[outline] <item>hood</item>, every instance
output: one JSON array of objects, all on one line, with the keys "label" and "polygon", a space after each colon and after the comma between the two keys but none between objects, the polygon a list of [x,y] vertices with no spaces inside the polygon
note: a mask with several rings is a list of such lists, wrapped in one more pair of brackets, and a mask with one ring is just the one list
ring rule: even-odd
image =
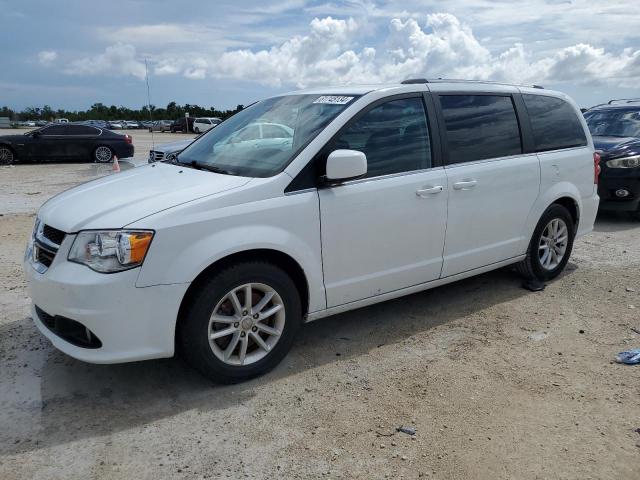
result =
[{"label": "hood", "polygon": [[608,159],[631,156],[636,155],[640,155],[640,138],[631,137],[593,136],[594,145],[595,149],[602,152],[602,159]]},{"label": "hood", "polygon": [[100,229],[121,228],[131,223],[158,212],[194,200],[240,187],[250,182],[251,178],[219,174],[170,164],[159,163],[132,169],[83,184],[66,191],[50,199],[40,208],[38,215],[45,223],[68,233],[72,233],[82,229]]},{"label": "hood", "polygon": [[22,134],[14,134],[12,135],[4,135],[0,136],[0,142],[3,142],[8,144],[19,143],[24,143],[24,139],[28,137]]},{"label": "hood", "polygon": [[177,152],[182,150],[192,143],[196,138],[191,138],[193,139],[184,140],[157,145],[153,150],[159,152],[163,152],[166,154]]}]

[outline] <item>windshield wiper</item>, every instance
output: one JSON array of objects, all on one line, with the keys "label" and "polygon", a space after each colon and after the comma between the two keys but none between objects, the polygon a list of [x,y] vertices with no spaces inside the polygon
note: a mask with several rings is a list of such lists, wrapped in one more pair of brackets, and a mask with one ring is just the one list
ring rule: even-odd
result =
[{"label": "windshield wiper", "polygon": [[216,173],[228,175],[235,175],[235,173],[231,171],[212,165],[207,164],[199,162],[195,160],[193,160],[187,164],[193,168],[197,169],[204,170]]}]

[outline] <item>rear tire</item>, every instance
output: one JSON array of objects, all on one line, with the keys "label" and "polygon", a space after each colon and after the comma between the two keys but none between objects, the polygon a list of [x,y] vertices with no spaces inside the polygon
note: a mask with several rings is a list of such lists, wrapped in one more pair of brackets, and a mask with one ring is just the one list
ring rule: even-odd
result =
[{"label": "rear tire", "polygon": [[302,321],[302,309],[298,290],[289,275],[277,266],[266,262],[255,261],[236,264],[219,271],[199,284],[195,293],[188,298],[177,331],[178,343],[187,362],[208,378],[218,383],[236,383],[264,374],[276,366],[288,352]]},{"label": "rear tire", "polygon": [[553,204],[544,212],[535,229],[527,250],[526,258],[516,265],[517,271],[527,280],[549,281],[557,277],[564,269],[571,255],[575,234],[575,225],[571,214],[563,205]]},{"label": "rear tire", "polygon": [[114,151],[109,147],[104,145],[100,145],[94,150],[93,154],[93,158],[96,163],[108,163],[112,161],[114,156]]},{"label": "rear tire", "polygon": [[199,134],[200,132],[199,128],[197,126],[194,130],[194,133]]}]

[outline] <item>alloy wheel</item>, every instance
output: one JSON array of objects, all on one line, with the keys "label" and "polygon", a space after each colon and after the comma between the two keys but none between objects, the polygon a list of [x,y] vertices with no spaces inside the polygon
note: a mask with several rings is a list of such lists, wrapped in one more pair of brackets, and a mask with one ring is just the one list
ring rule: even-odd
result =
[{"label": "alloy wheel", "polygon": [[269,354],[280,339],[286,320],[284,304],[281,298],[273,288],[265,284],[259,283],[249,283],[237,287],[227,293],[217,304],[210,318],[208,327],[209,343],[212,351],[218,359],[226,364],[236,366],[244,366],[252,364],[260,360]]},{"label": "alloy wheel", "polygon": [[110,148],[105,146],[99,146],[95,151],[95,157],[98,162],[100,162],[104,163],[109,162],[112,158],[112,152]]},{"label": "alloy wheel", "polygon": [[14,157],[13,152],[7,147],[0,147],[0,164],[7,165],[13,163]]},{"label": "alloy wheel", "polygon": [[563,219],[559,218],[553,218],[546,226],[541,235],[538,247],[538,254],[540,263],[543,268],[550,271],[555,269],[562,261],[566,252],[569,238],[567,225]]}]

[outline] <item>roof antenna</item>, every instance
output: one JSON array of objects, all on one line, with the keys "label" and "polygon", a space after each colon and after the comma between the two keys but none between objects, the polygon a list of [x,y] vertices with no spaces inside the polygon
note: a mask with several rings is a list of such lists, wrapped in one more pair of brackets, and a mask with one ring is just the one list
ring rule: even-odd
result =
[{"label": "roof antenna", "polygon": [[148,107],[149,113],[149,117],[151,124],[150,126],[152,139],[152,149],[155,150],[154,134],[153,125],[151,106],[150,99],[150,92],[149,81],[148,70],[147,59],[145,56],[145,72],[147,92]]}]

